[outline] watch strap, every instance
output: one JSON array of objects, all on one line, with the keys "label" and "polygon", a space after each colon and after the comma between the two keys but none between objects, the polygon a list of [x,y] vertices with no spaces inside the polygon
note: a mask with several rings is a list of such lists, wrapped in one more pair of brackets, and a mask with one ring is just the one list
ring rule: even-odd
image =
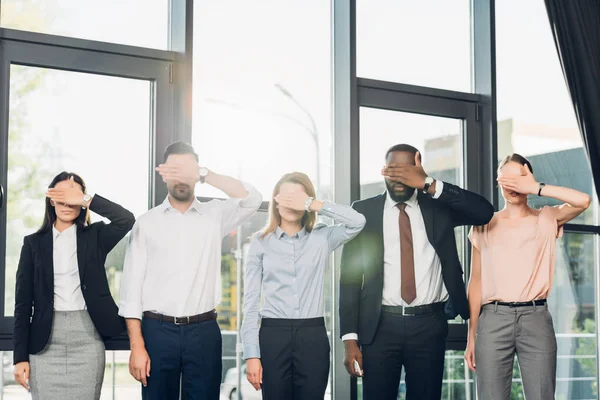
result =
[{"label": "watch strap", "polygon": [[544,183],[539,183],[539,185],[538,196],[542,197],[541,191],[542,193],[542,189],[547,185]]}]

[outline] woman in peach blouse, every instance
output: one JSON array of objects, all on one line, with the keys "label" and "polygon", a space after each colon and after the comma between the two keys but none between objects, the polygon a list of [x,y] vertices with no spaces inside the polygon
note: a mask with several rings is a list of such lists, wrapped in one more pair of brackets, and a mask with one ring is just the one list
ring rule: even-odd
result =
[{"label": "woman in peach blouse", "polygon": [[[562,226],[576,217],[588,208],[590,201],[589,195],[572,189],[539,183],[535,180],[531,164],[522,155],[510,154],[500,164],[498,170],[498,180],[506,204],[503,210],[497,212],[487,225],[473,228],[469,236],[472,246],[472,266],[468,292],[470,315],[468,342],[465,357],[470,369],[477,374],[477,391],[479,400],[510,400],[514,356],[517,354],[526,400],[543,400],[554,399],[556,367],[556,339],[551,317],[546,301],[551,289],[555,265],[556,240],[562,233]],[[546,206],[540,209],[532,209],[527,202],[528,195],[543,196],[556,199],[565,203],[557,207]]]}]

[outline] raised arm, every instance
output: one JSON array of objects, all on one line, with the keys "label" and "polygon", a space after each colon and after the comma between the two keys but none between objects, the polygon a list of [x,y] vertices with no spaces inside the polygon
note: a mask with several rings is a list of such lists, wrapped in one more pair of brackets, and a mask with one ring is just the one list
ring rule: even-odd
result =
[{"label": "raised arm", "polygon": [[260,303],[262,287],[263,269],[263,248],[260,237],[257,235],[252,239],[246,260],[246,269],[244,283],[244,291],[243,310],[244,318],[242,323],[241,332],[243,347],[243,357],[247,362],[247,380],[259,391],[262,380],[262,366],[260,362],[259,332],[260,310]]},{"label": "raised arm", "polygon": [[[469,225],[477,226],[487,224],[492,218],[494,213],[494,209],[492,204],[482,196],[473,192],[461,188],[443,181],[443,188],[440,195],[437,199],[448,207],[452,212],[453,223],[455,227]],[[442,182],[433,182],[433,191],[436,185]]]},{"label": "raised arm", "polygon": [[111,224],[98,223],[99,229],[98,237],[100,248],[106,253],[110,252],[114,247],[131,229],[135,222],[135,218],[133,214],[121,206],[99,195],[94,196],[89,198],[85,198],[80,186],[71,177],[69,186],[65,188],[50,188],[47,192],[47,196],[54,201],[61,202],[73,206],[87,207],[91,210],[103,217],[108,218]]},{"label": "raised arm", "polygon": [[110,224],[100,223],[98,238],[100,246],[105,253],[109,253],[132,228],[135,222],[135,218],[133,214],[123,207],[97,194],[90,200],[88,206],[90,210],[105,218],[109,219]]},{"label": "raised arm", "polygon": [[363,228],[366,222],[365,217],[350,206],[339,205],[331,202],[312,199],[303,191],[296,191],[298,192],[280,193],[275,197],[275,201],[280,205],[298,211],[304,211],[309,203],[309,212],[315,212],[333,219],[336,225],[328,227],[328,243],[330,252],[357,236]]},{"label": "raised arm", "polygon": [[[473,225],[484,225],[488,223],[493,216],[494,210],[492,204],[482,196],[460,188],[447,182],[433,180],[433,182],[427,187],[427,191],[431,196],[441,202],[451,210],[454,226]],[[388,179],[402,183],[407,186],[420,190],[424,190],[426,186],[426,180],[429,178],[422,166],[419,152],[415,153],[415,165],[401,164],[392,163],[383,168],[382,173]]]},{"label": "raised arm", "polygon": [[365,217],[350,206],[340,205],[330,202],[312,201],[310,209],[332,219],[336,223],[328,229],[328,242],[330,251],[332,251],[356,237],[361,232],[365,225],[366,221]]},{"label": "raised arm", "polygon": [[525,164],[525,175],[508,175],[498,178],[499,184],[511,190],[521,193],[531,195],[538,195],[555,199],[565,203],[554,208],[559,227],[574,219],[588,208],[591,202],[590,195],[576,190],[564,187],[551,185],[544,185],[537,182],[528,167]]},{"label": "raised arm", "polygon": [[[251,218],[256,212],[262,203],[262,196],[260,192],[252,186],[248,184],[229,177],[222,176],[225,182],[229,182],[232,187],[236,187],[236,193],[241,193],[238,191],[237,182],[242,187],[244,193],[243,197],[232,197],[228,200],[222,201],[217,200],[220,204],[222,227],[222,234],[226,235]],[[235,185],[230,179],[236,182]]]}]

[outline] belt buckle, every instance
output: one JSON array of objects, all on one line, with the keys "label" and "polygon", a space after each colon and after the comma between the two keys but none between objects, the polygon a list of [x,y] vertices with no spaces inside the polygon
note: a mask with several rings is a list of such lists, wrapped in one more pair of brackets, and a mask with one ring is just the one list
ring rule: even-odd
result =
[{"label": "belt buckle", "polygon": [[[188,316],[184,317],[175,317],[174,320],[174,324],[176,325],[180,325],[189,324],[190,322],[190,317]],[[184,322],[178,322],[178,318],[183,319],[186,321]]]},{"label": "belt buckle", "polygon": [[415,314],[411,313],[407,313],[406,311],[407,307],[402,306],[402,314],[400,315],[405,316],[415,316]]}]

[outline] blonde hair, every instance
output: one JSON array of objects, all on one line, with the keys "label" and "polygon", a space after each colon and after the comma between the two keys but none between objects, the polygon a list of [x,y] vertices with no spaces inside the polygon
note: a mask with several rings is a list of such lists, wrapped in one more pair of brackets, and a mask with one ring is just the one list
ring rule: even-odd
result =
[{"label": "blonde hair", "polygon": [[[315,188],[309,177],[305,174],[300,172],[292,172],[284,175],[275,185],[269,207],[269,219],[268,223],[263,230],[260,236],[262,238],[275,231],[281,223],[281,217],[275,198],[279,193],[282,185],[285,183],[293,183],[302,185],[305,191],[309,197],[315,197]],[[310,212],[305,212],[302,218],[302,225],[308,233],[312,231],[316,223],[317,216],[315,212],[309,211]]]}]

